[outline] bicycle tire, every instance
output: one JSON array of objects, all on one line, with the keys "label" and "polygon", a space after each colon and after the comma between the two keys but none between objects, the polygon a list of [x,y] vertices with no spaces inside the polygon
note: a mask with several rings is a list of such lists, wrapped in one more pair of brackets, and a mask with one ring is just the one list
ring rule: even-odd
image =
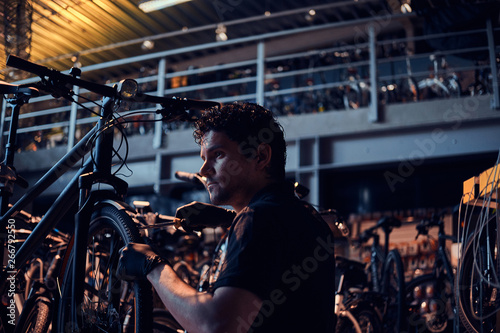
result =
[{"label": "bicycle tire", "polygon": [[[435,274],[424,274],[413,279],[406,284],[406,294],[405,301],[409,310],[408,317],[408,324],[409,332],[440,332],[449,331],[453,332],[453,311],[454,297],[452,285],[446,286],[439,286],[440,282],[437,278]],[[428,303],[433,302],[434,311],[422,314],[422,301]],[[449,286],[450,290],[440,290]],[[427,290],[428,286],[433,289]]]},{"label": "bicycle tire", "polygon": [[18,319],[18,324],[15,326],[14,333],[48,333],[51,322],[53,310],[53,305],[52,300],[44,296],[38,295],[38,296],[27,300],[24,305],[23,310]]},{"label": "bicycle tire", "polygon": [[[380,318],[376,311],[373,308],[373,306],[361,302],[357,304],[355,308],[352,308],[348,310],[352,316],[348,315],[337,318],[337,323],[335,331],[337,333],[375,333],[382,332],[382,323]],[[359,330],[356,325],[353,321],[354,319],[357,323]]]},{"label": "bicycle tire", "polygon": [[[494,304],[488,304],[488,300],[491,300],[493,293],[497,293],[498,289],[489,284],[488,280],[481,283],[476,267],[480,269],[485,260],[498,264],[500,259],[497,249],[497,218],[495,213],[486,223],[489,235],[487,236],[486,229],[477,232],[472,235],[467,242],[460,265],[457,278],[458,294],[458,307],[459,317],[462,323],[468,332],[485,332],[496,331],[495,313],[500,310],[500,306],[497,296]],[[485,258],[487,250],[495,257]],[[498,275],[500,267],[494,267]],[[476,253],[475,246],[479,247]],[[481,291],[487,293],[481,295]]]},{"label": "bicycle tire", "polygon": [[[78,307],[78,330],[85,332],[150,332],[152,328],[152,288],[148,281],[139,281],[129,282],[120,280],[115,276],[119,255],[119,250],[129,242],[143,242],[133,221],[126,211],[110,205],[106,205],[96,209],[93,213],[89,228],[85,277],[84,301]],[[71,286],[73,253],[65,273],[58,322],[59,332],[64,332],[76,323],[71,323]]]},{"label": "bicycle tire", "polygon": [[384,332],[395,332],[399,333],[405,331],[405,317],[406,313],[405,292],[405,286],[403,265],[401,257],[397,250],[391,250],[388,254],[384,264],[382,292],[386,300],[386,305],[383,318],[384,328]]}]

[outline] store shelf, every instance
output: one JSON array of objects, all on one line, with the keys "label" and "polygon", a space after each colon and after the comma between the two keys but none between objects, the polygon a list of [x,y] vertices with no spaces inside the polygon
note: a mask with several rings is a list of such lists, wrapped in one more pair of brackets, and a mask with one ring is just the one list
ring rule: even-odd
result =
[{"label": "store shelf", "polygon": [[477,176],[472,177],[463,182],[463,194],[462,203],[465,204],[484,207],[488,207],[494,209],[499,208],[498,195],[498,185],[500,181],[500,170],[498,165],[497,165],[484,171]]}]

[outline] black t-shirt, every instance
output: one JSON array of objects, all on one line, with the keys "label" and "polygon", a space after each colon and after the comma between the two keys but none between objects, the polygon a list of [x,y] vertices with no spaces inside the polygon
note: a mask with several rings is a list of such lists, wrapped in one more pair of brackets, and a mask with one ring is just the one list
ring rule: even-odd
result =
[{"label": "black t-shirt", "polygon": [[333,236],[328,226],[311,207],[294,196],[292,184],[282,183],[269,186],[258,193],[252,200],[235,218],[228,233],[227,254],[219,277],[215,283],[214,288],[225,286],[237,287],[253,292],[263,300],[263,306],[252,324],[247,318],[237,318],[241,326],[241,332],[334,332],[335,266]]}]

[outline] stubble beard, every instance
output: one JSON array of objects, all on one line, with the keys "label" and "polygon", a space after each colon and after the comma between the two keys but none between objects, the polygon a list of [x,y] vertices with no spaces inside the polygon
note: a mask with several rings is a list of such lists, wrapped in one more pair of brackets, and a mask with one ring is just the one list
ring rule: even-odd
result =
[{"label": "stubble beard", "polygon": [[209,192],[210,196],[210,200],[212,204],[217,205],[230,205],[229,201],[232,196],[229,192],[220,187],[218,187],[216,191],[213,190]]}]

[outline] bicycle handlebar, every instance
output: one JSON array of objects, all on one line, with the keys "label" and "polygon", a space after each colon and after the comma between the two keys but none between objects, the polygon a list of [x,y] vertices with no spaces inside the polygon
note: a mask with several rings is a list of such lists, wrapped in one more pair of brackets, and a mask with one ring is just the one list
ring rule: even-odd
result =
[{"label": "bicycle handlebar", "polygon": [[51,82],[59,82],[65,85],[68,84],[79,86],[88,90],[110,98],[116,95],[116,89],[108,86],[87,81],[65,74],[53,69],[48,68],[44,66],[38,65],[18,57],[9,54],[6,65],[17,68],[18,69],[32,73],[42,78],[48,77]]},{"label": "bicycle handlebar", "polygon": [[[131,100],[137,102],[145,102],[161,104],[163,108],[168,109],[182,110],[195,109],[201,110],[216,107],[220,107],[220,103],[212,101],[197,100],[184,98],[154,96],[142,93],[137,93],[130,97],[126,96],[120,95],[116,88],[105,85],[83,80],[71,75],[64,74],[56,70],[52,69],[36,64],[15,56],[9,55],[7,61],[7,65],[13,67],[32,73],[40,77],[44,80],[47,78],[50,84],[55,87],[62,85],[65,86],[68,84],[81,87],[98,94],[108,97],[119,97],[125,100]],[[177,113],[173,115],[179,116]]]},{"label": "bicycle handlebar", "polygon": [[454,241],[455,241],[456,237],[449,235],[444,234],[444,223],[443,219],[438,216],[433,216],[432,218],[423,220],[416,226],[417,232],[417,234],[415,238],[416,239],[421,235],[428,235],[429,231],[430,228],[435,227],[439,227],[439,237],[444,239],[448,239]]},{"label": "bicycle handlebar", "polygon": [[384,233],[388,234],[395,228],[401,227],[402,224],[400,220],[394,217],[384,217],[377,221],[377,224],[365,230],[360,234],[358,238],[360,243],[365,243],[371,238],[376,236],[374,232],[378,229],[383,229]]}]

